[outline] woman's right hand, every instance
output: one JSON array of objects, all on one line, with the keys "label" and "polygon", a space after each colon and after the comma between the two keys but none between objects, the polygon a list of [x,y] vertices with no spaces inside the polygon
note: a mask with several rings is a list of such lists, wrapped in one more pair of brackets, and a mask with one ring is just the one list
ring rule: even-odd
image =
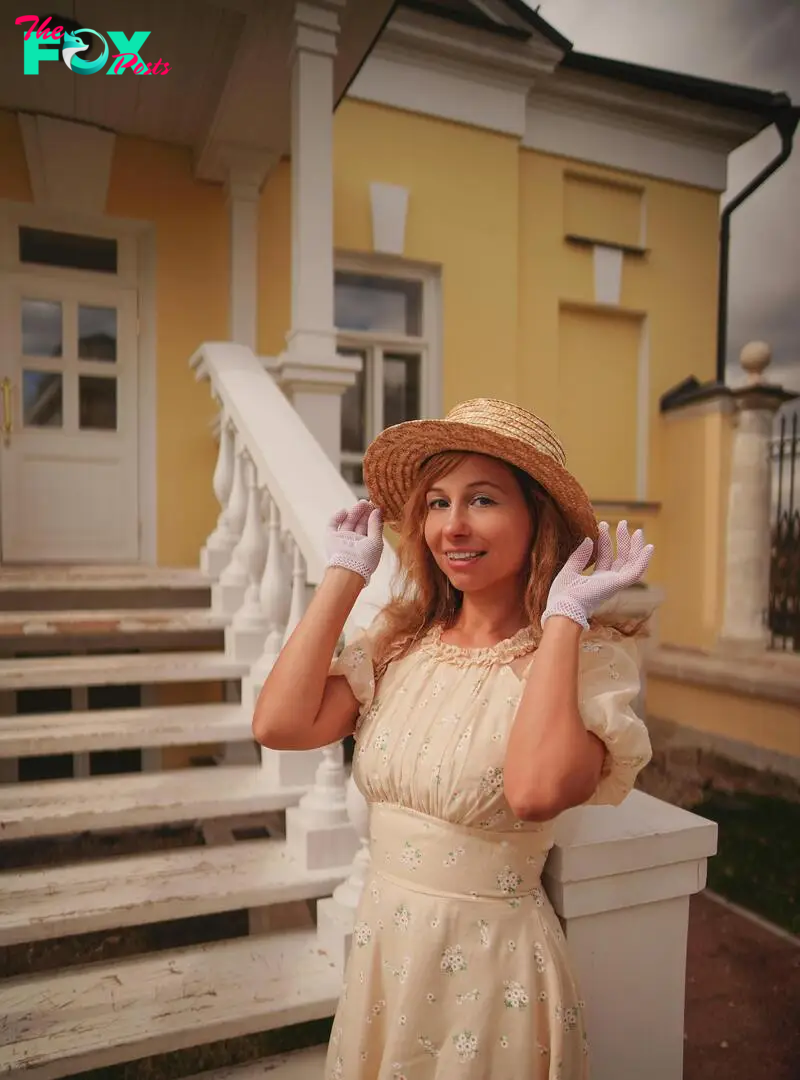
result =
[{"label": "woman's right hand", "polygon": [[366,500],[361,500],[351,508],[341,510],[330,520],[325,539],[326,551],[328,558],[327,566],[344,568],[361,575],[367,585],[379,564],[383,548],[383,524],[381,511]]}]

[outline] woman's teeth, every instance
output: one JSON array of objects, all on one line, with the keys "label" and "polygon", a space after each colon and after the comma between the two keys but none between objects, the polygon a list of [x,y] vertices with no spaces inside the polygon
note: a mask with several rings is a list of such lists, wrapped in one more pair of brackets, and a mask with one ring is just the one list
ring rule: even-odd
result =
[{"label": "woman's teeth", "polygon": [[474,561],[479,558],[485,553],[481,552],[459,552],[457,553],[447,553],[448,560],[452,562],[467,562]]}]

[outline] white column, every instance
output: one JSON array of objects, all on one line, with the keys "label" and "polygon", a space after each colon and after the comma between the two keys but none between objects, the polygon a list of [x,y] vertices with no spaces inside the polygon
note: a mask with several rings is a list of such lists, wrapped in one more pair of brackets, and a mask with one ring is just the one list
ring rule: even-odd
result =
[{"label": "white column", "polygon": [[226,189],[230,227],[230,289],[229,336],[232,341],[247,346],[257,354],[258,274],[258,240],[259,186],[249,170],[236,165],[230,169]]},{"label": "white column", "polygon": [[311,431],[338,469],[341,449],[341,393],[355,381],[359,360],[337,356],[334,324],[333,279],[333,63],[339,26],[337,13],[344,9],[344,0],[318,0],[314,3],[296,2],[294,9],[294,48],[291,79],[292,117],[291,141],[292,173],[292,325],[287,337],[287,348],[274,367],[274,374]]},{"label": "white column", "polygon": [[732,450],[726,545],[725,590],[721,645],[765,649],[770,641],[766,615],[768,606],[771,538],[770,501],[772,478],[769,450],[776,412],[784,402],[793,396],[777,386],[768,384],[762,376],[771,359],[771,351],[765,343],[753,342],[743,348],[740,361],[748,376],[747,385],[732,392],[737,406]]},{"label": "white column", "polygon": [[634,790],[619,807],[583,807],[567,812],[558,820],[556,842],[545,866],[542,883],[563,925],[585,1006],[593,1080],[681,1080],[684,1046],[684,1010],[689,897],[705,888],[707,858],[716,852],[717,824]]}]

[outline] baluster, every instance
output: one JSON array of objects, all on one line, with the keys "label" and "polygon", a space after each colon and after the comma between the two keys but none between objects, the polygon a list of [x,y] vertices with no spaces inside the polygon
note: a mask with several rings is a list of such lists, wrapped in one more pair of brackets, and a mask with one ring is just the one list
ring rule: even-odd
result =
[{"label": "baluster", "polygon": [[[266,562],[260,588],[261,606],[266,618],[268,630],[262,654],[243,683],[244,700],[249,700],[253,704],[283,645],[285,636],[301,619],[306,607],[306,573],[305,562],[295,544],[291,584],[286,572],[286,561],[277,502],[272,498],[269,507],[269,537]],[[265,784],[276,788],[306,786],[312,785],[321,756],[319,751],[287,751],[262,748],[262,768]],[[297,695],[303,694],[303,688],[298,686]]]},{"label": "baluster", "polygon": [[257,482],[257,471],[254,463],[248,454],[246,463],[247,489],[248,497],[246,518],[242,536],[230,564],[238,577],[244,569],[247,583],[243,601],[226,632],[226,648],[236,659],[251,663],[258,659],[261,654],[268,629],[267,618],[262,606],[260,594],[262,578],[266,562],[268,540],[261,514],[261,495]]},{"label": "baluster", "polygon": [[240,551],[241,543],[247,516],[248,498],[246,475],[248,456],[246,450],[242,447],[236,452],[232,488],[228,506],[228,522],[231,532],[235,537],[235,543],[228,562],[220,575],[219,580],[212,587],[212,609],[216,612],[231,617],[241,605],[247,581],[247,569]]},{"label": "baluster", "polygon": [[347,813],[358,844],[349,875],[334,891],[332,897],[319,900],[317,907],[318,938],[321,945],[343,972],[351,943],[356,911],[360,902],[370,865],[369,836],[369,806],[356,786],[351,774],[347,782],[346,797]]},{"label": "baluster", "polygon": [[220,425],[218,456],[213,476],[213,488],[215,496],[221,508],[215,528],[209,536],[201,551],[200,563],[202,572],[213,580],[217,580],[227,564],[237,538],[231,526],[230,502],[234,479],[235,463],[235,441],[234,426],[223,413]]},{"label": "baluster", "polygon": [[282,643],[285,645],[291,635],[305,613],[307,601],[306,564],[299,547],[293,539],[289,538],[289,545],[292,552],[292,585],[290,609]]}]

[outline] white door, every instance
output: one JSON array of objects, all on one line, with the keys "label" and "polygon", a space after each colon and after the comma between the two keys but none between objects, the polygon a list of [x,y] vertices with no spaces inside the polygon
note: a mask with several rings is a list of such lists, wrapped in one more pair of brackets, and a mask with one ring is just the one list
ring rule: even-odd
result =
[{"label": "white door", "polygon": [[0,435],[0,556],[3,562],[132,562],[139,558],[137,436],[138,432],[136,291],[25,274],[7,277],[0,300],[0,365],[2,424]]}]

